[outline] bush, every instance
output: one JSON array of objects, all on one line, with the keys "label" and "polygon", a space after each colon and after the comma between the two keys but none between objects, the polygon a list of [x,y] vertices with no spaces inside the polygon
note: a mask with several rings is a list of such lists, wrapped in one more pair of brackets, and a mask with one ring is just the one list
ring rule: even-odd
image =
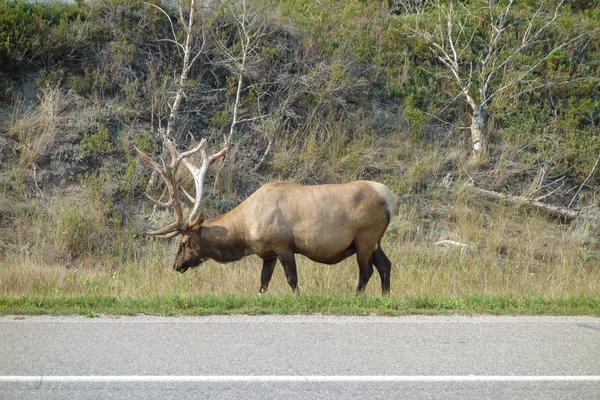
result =
[{"label": "bush", "polygon": [[102,219],[100,212],[90,205],[66,203],[60,206],[54,217],[55,221],[54,242],[57,249],[60,255],[70,260],[75,260],[87,255],[97,253],[104,249],[108,244],[109,233],[107,227]]},{"label": "bush", "polygon": [[103,155],[111,151],[113,146],[109,139],[109,130],[105,127],[100,127],[97,132],[93,133],[86,133],[83,138],[81,142],[79,147],[80,153],[83,157],[87,158],[98,157]]},{"label": "bush", "polygon": [[0,0],[0,61],[0,70],[11,71],[31,65],[51,65],[55,62],[62,59],[71,51],[74,44],[71,36],[70,23],[85,15],[85,5],[81,0],[74,4],[55,2],[48,4],[26,2],[22,0]]}]

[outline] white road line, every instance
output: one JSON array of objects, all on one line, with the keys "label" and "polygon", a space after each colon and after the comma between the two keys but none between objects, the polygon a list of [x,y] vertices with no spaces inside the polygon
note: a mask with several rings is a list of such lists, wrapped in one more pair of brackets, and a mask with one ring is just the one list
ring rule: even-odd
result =
[{"label": "white road line", "polygon": [[318,375],[312,376],[297,375],[293,376],[240,376],[236,375],[228,376],[167,376],[163,375],[153,376],[144,375],[140,376],[125,376],[117,375],[115,376],[0,376],[0,383],[129,383],[152,382],[206,383],[265,382],[600,382],[600,376],[581,375],[577,376],[499,376],[466,375],[462,376],[430,376],[426,375],[410,376],[399,375],[395,376],[322,376]]}]

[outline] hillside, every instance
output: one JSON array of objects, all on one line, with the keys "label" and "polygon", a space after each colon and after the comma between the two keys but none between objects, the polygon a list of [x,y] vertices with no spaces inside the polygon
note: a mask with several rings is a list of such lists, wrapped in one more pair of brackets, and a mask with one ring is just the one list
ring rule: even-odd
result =
[{"label": "hillside", "polygon": [[[243,47],[241,26],[249,33],[250,42],[244,63],[238,119],[229,154],[209,172],[202,208],[209,218],[226,212],[267,181],[290,180],[308,184],[368,179],[385,183],[401,198],[401,209],[385,236],[394,265],[393,292],[398,296],[450,299],[487,298],[562,300],[574,298],[600,300],[600,243],[598,206],[600,202],[600,66],[599,7],[593,2],[500,2],[496,4],[475,0],[450,2],[330,0],[251,0],[209,3],[198,8],[190,44],[195,57],[171,138],[183,151],[205,138],[216,152],[231,127]],[[182,295],[253,293],[258,289],[259,261],[253,258],[225,267],[214,265],[177,277],[169,270],[176,246],[175,241],[151,239],[142,233],[172,220],[170,211],[157,208],[144,197],[145,190],[159,198],[165,190],[151,175],[151,167],[139,157],[134,146],[158,159],[165,156],[159,131],[167,128],[182,66],[182,42],[189,11],[156,1],[114,0],[40,4],[0,0],[0,270],[0,296],[87,296],[142,297],[165,293]],[[355,286],[356,267],[352,259],[332,268],[301,261],[300,285],[307,293],[350,294]],[[192,178],[182,169],[177,179],[189,193],[194,191]],[[287,293],[282,275],[272,290]],[[465,246],[436,246],[445,239]],[[371,283],[369,292],[378,293],[377,284]]]}]

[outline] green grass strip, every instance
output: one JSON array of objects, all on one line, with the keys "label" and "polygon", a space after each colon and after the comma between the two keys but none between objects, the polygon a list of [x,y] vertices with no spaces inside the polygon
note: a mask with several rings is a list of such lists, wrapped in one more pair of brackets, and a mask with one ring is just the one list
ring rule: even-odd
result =
[{"label": "green grass strip", "polygon": [[0,297],[0,314],[63,315],[67,314],[84,315],[92,317],[99,314],[120,315],[146,314],[169,315],[288,314],[306,314],[317,313],[335,315],[385,315],[392,316],[414,314],[506,314],[533,315],[589,315],[600,316],[600,298],[575,298],[548,300],[532,298],[470,297],[450,299],[422,297],[416,298],[400,298],[365,296],[346,297],[326,295],[289,295],[267,295],[259,297],[255,295],[199,296],[182,296],[174,295],[149,298],[122,298],[102,296],[68,297],[35,297],[31,296],[13,297]]}]

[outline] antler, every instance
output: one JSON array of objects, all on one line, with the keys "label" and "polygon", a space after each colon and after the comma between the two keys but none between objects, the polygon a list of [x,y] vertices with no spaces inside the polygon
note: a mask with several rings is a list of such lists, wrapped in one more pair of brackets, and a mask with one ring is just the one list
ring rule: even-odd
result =
[{"label": "antler", "polygon": [[194,220],[199,209],[203,194],[203,187],[206,174],[210,166],[217,160],[225,156],[231,144],[230,138],[224,137],[224,146],[220,151],[208,157],[204,147],[201,148],[201,153],[203,161],[201,168],[197,168],[188,161],[184,159],[183,160],[184,165],[188,168],[194,178],[196,193],[196,197],[194,203],[194,207],[187,220],[188,222],[192,222]]},{"label": "antler", "polygon": [[[202,139],[199,144],[192,149],[182,153],[178,152],[175,145],[170,139],[163,135],[164,143],[170,154],[171,158],[171,162],[168,166],[162,159],[162,167],[145,153],[134,146],[139,155],[151,165],[163,179],[169,192],[170,201],[166,202],[162,202],[153,198],[145,192],[146,197],[155,204],[164,207],[173,207],[175,211],[177,220],[158,230],[145,232],[146,234],[165,238],[172,237],[187,230],[187,224],[193,221],[199,209],[203,193],[203,185],[208,168],[218,159],[224,157],[229,148],[231,143],[229,138],[225,138],[225,142],[223,148],[218,152],[209,157],[205,153],[206,140]],[[185,194],[194,202],[194,208],[185,222],[184,219],[182,208],[177,196],[176,190],[178,185],[175,180],[175,175],[179,166],[182,162],[193,175],[196,189],[196,196],[194,200],[182,189]],[[189,162],[186,158],[194,154],[200,150],[203,160],[201,168],[198,168]]]}]

